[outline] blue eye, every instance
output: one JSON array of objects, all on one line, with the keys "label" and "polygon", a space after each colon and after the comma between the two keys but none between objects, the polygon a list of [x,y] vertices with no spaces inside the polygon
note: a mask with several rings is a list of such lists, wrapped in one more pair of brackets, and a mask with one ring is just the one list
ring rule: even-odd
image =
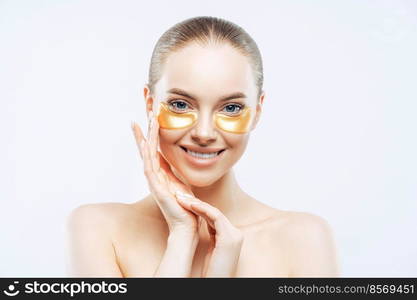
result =
[{"label": "blue eye", "polygon": [[236,114],[240,112],[243,108],[243,106],[239,104],[230,104],[226,105],[223,109],[223,110],[226,109],[225,112],[232,114]]},{"label": "blue eye", "polygon": [[180,100],[176,100],[168,103],[170,106],[171,108],[172,106],[174,111],[184,112],[188,107],[188,103],[185,102]]},{"label": "blue eye", "polygon": [[[174,100],[168,102],[169,107],[172,111],[180,113],[183,113],[191,109],[190,105],[185,101],[181,100]],[[240,113],[240,112],[244,107],[244,105],[240,104],[230,103],[232,104],[228,104],[223,107],[222,111],[230,115],[236,115]]]}]

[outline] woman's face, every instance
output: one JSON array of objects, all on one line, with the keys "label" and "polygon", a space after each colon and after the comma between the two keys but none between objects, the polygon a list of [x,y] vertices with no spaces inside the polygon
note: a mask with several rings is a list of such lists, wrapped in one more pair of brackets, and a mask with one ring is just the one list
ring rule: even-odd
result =
[{"label": "woman's face", "polygon": [[[180,124],[174,123],[173,127],[161,127],[159,132],[160,148],[163,155],[173,168],[176,175],[192,186],[208,186],[220,179],[241,157],[247,145],[250,131],[255,127],[260,115],[264,95],[257,99],[257,89],[252,69],[248,58],[227,44],[204,46],[193,43],[184,48],[169,55],[163,67],[163,74],[155,86],[153,98],[145,86],[145,97],[148,101],[148,109],[152,108],[155,114],[159,112],[161,102],[167,103],[165,113],[173,115],[175,120],[181,120],[186,114],[194,116],[194,121],[186,126],[174,126]],[[245,122],[241,117],[244,107],[248,107],[250,119],[246,118],[246,129],[240,130]],[[226,120],[226,127],[218,124],[222,118]],[[227,125],[231,125],[232,130],[226,130]],[[205,153],[198,155],[189,151]]]}]

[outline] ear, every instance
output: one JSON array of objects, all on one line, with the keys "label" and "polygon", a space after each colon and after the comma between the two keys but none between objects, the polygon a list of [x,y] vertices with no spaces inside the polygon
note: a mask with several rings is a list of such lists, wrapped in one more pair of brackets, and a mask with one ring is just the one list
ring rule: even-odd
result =
[{"label": "ear", "polygon": [[153,97],[150,92],[150,89],[148,84],[145,84],[143,89],[144,101],[145,99],[146,113],[149,120],[149,115],[150,111],[153,111],[153,107],[154,101]]},{"label": "ear", "polygon": [[254,130],[259,121],[262,112],[263,100],[264,102],[265,93],[263,90],[259,98],[256,106],[256,110],[253,124],[251,130]]}]

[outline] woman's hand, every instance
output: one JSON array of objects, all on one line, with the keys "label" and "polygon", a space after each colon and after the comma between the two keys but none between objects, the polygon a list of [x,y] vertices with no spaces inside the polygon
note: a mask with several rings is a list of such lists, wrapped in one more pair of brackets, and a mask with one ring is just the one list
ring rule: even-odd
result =
[{"label": "woman's hand", "polygon": [[132,122],[132,128],[140,154],[144,163],[144,172],[147,179],[150,190],[153,197],[156,201],[169,226],[170,234],[180,232],[178,233],[189,235],[195,238],[198,232],[198,220],[195,215],[178,204],[175,197],[177,190],[185,193],[192,194],[191,190],[174,175],[168,163],[158,150],[159,140],[159,125],[156,117],[151,110],[148,131],[148,139],[146,140],[140,128],[136,123]]},{"label": "woman's hand", "polygon": [[244,238],[242,232],[231,224],[229,220],[223,215],[220,210],[190,195],[180,194],[177,198],[178,202],[185,208],[191,211],[205,220],[207,224],[207,228],[210,235],[210,242],[203,268],[202,277],[234,277]]}]

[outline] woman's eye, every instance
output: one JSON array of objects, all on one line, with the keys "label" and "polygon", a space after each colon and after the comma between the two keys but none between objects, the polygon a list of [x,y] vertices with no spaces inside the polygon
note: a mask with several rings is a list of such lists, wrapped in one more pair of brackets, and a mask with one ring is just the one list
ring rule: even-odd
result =
[{"label": "woman's eye", "polygon": [[229,104],[225,106],[222,111],[224,111],[229,114],[236,114],[240,112],[243,108],[243,106],[238,104]]},{"label": "woman's eye", "polygon": [[182,112],[188,109],[188,103],[181,101],[176,100],[178,101],[173,101],[169,102],[170,107],[172,107],[174,111],[177,111]]}]

